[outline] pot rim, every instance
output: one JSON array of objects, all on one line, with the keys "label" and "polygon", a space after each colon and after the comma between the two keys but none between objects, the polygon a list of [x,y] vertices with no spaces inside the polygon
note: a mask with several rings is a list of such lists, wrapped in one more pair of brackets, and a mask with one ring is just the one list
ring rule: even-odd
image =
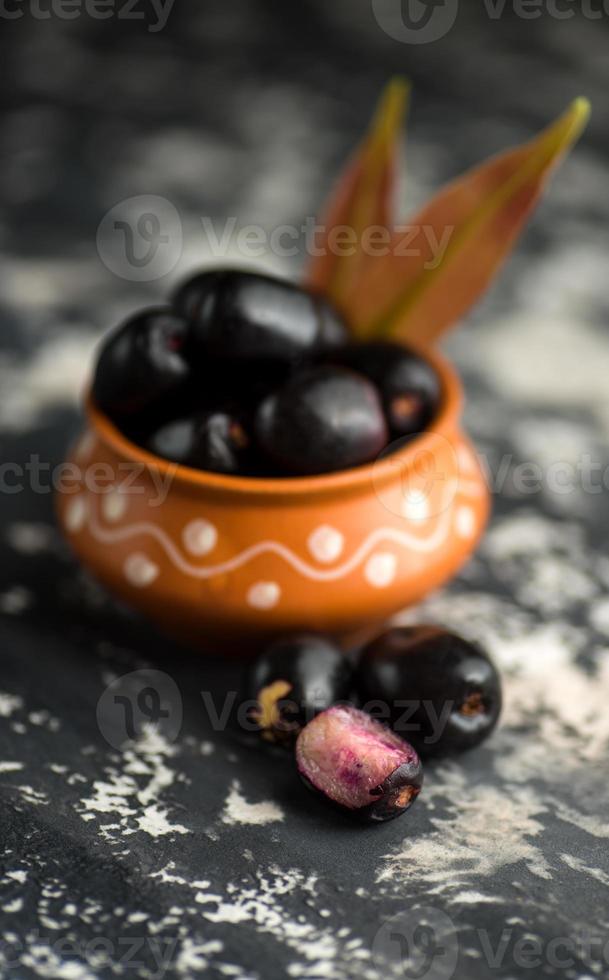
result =
[{"label": "pot rim", "polygon": [[307,495],[320,497],[342,490],[359,490],[373,480],[376,485],[395,475],[396,460],[405,465],[414,463],[418,453],[430,448],[437,435],[446,436],[454,432],[460,414],[462,401],[462,387],[455,367],[436,350],[417,349],[417,353],[426,359],[438,375],[441,385],[441,399],[438,412],[432,424],[422,433],[399,449],[362,466],[326,474],[292,477],[260,477],[227,475],[200,470],[177,464],[159,457],[128,439],[95,404],[90,387],[85,396],[85,411],[90,424],[99,439],[121,457],[136,463],[149,470],[154,469],[175,481],[192,489],[219,491],[229,494],[282,498]]}]

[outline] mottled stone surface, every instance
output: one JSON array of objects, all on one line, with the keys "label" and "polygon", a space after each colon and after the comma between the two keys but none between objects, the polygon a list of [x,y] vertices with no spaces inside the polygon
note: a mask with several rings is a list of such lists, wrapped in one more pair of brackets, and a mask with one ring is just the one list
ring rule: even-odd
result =
[{"label": "mottled stone surface", "polygon": [[[434,618],[485,643],[506,673],[506,705],[502,726],[487,746],[460,761],[427,767],[425,789],[411,813],[384,826],[358,829],[308,796],[290,762],[241,745],[214,726],[199,691],[213,691],[216,707],[236,683],[237,667],[213,657],[204,661],[176,649],[115,604],[79,571],[55,529],[47,473],[23,477],[23,492],[3,493],[0,547],[0,786],[3,830],[0,882],[0,973],[7,978],[217,977],[388,978],[588,977],[609,975],[609,778],[609,625],[608,488],[602,485],[609,432],[609,352],[607,344],[607,44],[607,20],[492,17],[471,3],[443,41],[414,47],[393,41],[378,27],[368,2],[179,1],[164,31],[148,32],[143,22],[24,19],[1,25],[0,56],[13,78],[14,94],[3,85],[0,300],[0,448],[3,462],[58,464],[79,424],[77,400],[99,332],[139,305],[159,301],[180,272],[211,256],[200,218],[238,215],[240,224],[294,222],[315,212],[338,166],[361,132],[388,72],[407,71],[416,85],[405,173],[410,205],[486,154],[531,135],[578,93],[591,96],[596,114],[585,140],[567,162],[501,281],[447,345],[467,380],[467,425],[491,468],[496,492],[493,522],[478,555],[451,586],[405,618]],[[142,193],[166,198],[181,216],[184,249],[174,272],[148,283],[118,277],[101,262],[95,245],[97,225],[117,202]],[[146,667],[165,672],[172,705],[184,707],[180,732],[144,733],[122,750],[108,743],[97,722],[97,701],[116,677]],[[302,258],[264,258],[267,267],[297,273]],[[518,465],[529,460],[544,468],[538,492]],[[427,948],[415,926],[426,921],[437,943]],[[579,464],[584,467],[570,492],[563,483]],[[102,729],[115,736],[102,704]]]}]

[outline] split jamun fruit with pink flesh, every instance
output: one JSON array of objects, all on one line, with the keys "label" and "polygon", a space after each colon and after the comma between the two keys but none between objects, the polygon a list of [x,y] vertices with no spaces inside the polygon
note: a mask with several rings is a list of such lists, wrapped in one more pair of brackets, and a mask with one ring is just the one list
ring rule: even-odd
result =
[{"label": "split jamun fruit with pink flesh", "polygon": [[405,812],[417,798],[423,782],[423,773],[420,760],[414,748],[371,716],[352,706],[335,705],[315,717],[299,734],[296,745],[296,759],[298,770],[306,785],[338,806],[369,822],[382,822],[393,818]]}]

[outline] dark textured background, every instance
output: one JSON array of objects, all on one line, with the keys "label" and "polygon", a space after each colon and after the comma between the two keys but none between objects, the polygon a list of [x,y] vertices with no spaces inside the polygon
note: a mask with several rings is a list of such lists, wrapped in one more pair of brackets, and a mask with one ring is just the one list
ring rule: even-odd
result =
[{"label": "dark textured background", "polygon": [[[608,490],[524,493],[510,476],[496,495],[494,520],[480,552],[454,583],[413,615],[449,623],[486,642],[507,674],[504,725],[487,747],[462,760],[428,770],[424,795],[407,818],[365,831],[324,811],[300,788],[289,761],[247,749],[211,727],[197,691],[223,692],[236,684],[236,667],[178,652],[106,597],[79,571],[54,527],[51,495],[30,490],[1,497],[0,608],[1,976],[79,979],[161,975],[156,960],[163,953],[167,977],[309,978],[450,977],[462,979],[563,976],[576,980],[609,975],[608,765],[609,719]],[[585,138],[566,163],[502,278],[447,346],[466,377],[468,428],[495,471],[498,460],[578,463],[586,454],[604,468],[609,427],[609,357],[607,338],[608,17],[524,20],[508,12],[493,21],[482,4],[462,4],[455,25],[443,40],[416,46],[395,42],[379,28],[368,2],[177,1],[164,31],[152,33],[140,22],[24,18],[1,26],[0,151],[3,160],[0,286],[0,442],[2,461],[58,463],[79,424],[78,397],[97,335],[128,311],[162,297],[179,273],[208,258],[199,218],[230,215],[271,226],[313,214],[369,118],[379,91],[391,72],[404,72],[415,82],[405,169],[406,204],[413,206],[440,184],[488,154],[534,133],[579,93],[590,96],[595,112]],[[163,196],[179,210],[184,233],[183,255],[172,274],[146,284],[119,277],[101,263],[95,229],[116,202],[141,194]],[[109,682],[127,672],[153,667],[171,674],[183,700],[184,722],[177,741],[150,733],[120,752],[107,744],[96,721],[96,704]],[[441,950],[413,964],[406,955],[413,928],[427,920]],[[282,265],[270,255],[264,265],[297,274],[299,260]]]}]

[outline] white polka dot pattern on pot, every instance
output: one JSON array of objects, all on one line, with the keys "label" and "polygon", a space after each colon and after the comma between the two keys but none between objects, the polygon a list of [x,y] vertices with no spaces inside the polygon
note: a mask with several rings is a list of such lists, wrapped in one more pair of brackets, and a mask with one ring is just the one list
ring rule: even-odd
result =
[{"label": "white polka dot pattern on pot", "polygon": [[402,503],[402,514],[406,519],[414,521],[423,521],[429,518],[430,510],[428,496],[421,491],[409,491],[404,495]]},{"label": "white polka dot pattern on pot", "polygon": [[[324,545],[318,548],[316,560],[305,560],[302,540],[298,550],[292,550],[285,542],[271,538],[253,541],[241,550],[215,562],[188,561],[188,555],[204,555],[221,536],[215,525],[201,518],[181,526],[177,542],[166,529],[153,522],[120,523],[114,526],[98,520],[96,511],[101,511],[101,501],[82,495],[86,503],[86,512],[79,503],[69,510],[69,500],[65,505],[64,520],[67,529],[79,530],[86,525],[91,537],[108,548],[135,538],[141,541],[144,536],[154,541],[155,547],[161,549],[160,561],[169,561],[182,575],[203,580],[232,574],[264,555],[274,555],[302,577],[318,583],[336,582],[357,571],[375,588],[385,588],[395,581],[399,568],[396,548],[408,556],[408,573],[414,574],[427,555],[438,554],[453,535],[473,543],[478,533],[478,508],[467,504],[463,498],[478,496],[485,491],[480,480],[475,484],[450,480],[439,500],[434,500],[424,527],[410,526],[404,520],[400,526],[378,525],[359,541],[351,542],[350,554],[345,558],[346,537],[330,525],[313,526],[306,543],[322,528]],[[281,590],[276,581],[263,581],[244,587],[243,602],[260,609],[270,609],[280,601]],[[338,560],[330,560],[330,556],[338,551],[338,538],[340,534],[341,554]],[[384,550],[385,543],[394,550]]]},{"label": "white polka dot pattern on pot", "polygon": [[472,508],[466,505],[462,505],[457,509],[456,516],[456,530],[458,535],[464,539],[470,539],[475,536],[476,530],[476,521],[475,514]]},{"label": "white polka dot pattern on pot", "polygon": [[202,556],[207,554],[213,550],[216,545],[218,536],[215,526],[208,521],[203,519],[195,519],[185,526],[182,533],[182,538],[185,549],[191,554],[195,556]]},{"label": "white polka dot pattern on pot", "polygon": [[263,610],[269,610],[275,607],[279,601],[281,593],[279,585],[275,582],[269,581],[268,582],[260,581],[251,586],[247,595],[247,601],[250,606],[256,609]]},{"label": "white polka dot pattern on pot", "polygon": [[125,515],[127,508],[127,501],[124,495],[118,489],[114,489],[102,497],[102,511],[106,520],[111,523],[115,523],[121,520]]},{"label": "white polka dot pattern on pot", "polygon": [[80,531],[85,522],[87,514],[87,506],[85,498],[81,496],[77,496],[68,502],[64,515],[64,522],[68,531],[74,533]]},{"label": "white polka dot pattern on pot", "polygon": [[364,574],[369,584],[376,588],[385,588],[392,584],[395,578],[397,569],[397,559],[395,555],[389,552],[376,552],[370,556],[365,566]]},{"label": "white polka dot pattern on pot", "polygon": [[308,539],[308,547],[310,552],[315,559],[322,563],[331,563],[339,558],[344,548],[344,536],[336,529],[328,525],[321,525],[314,530],[310,535]]},{"label": "white polka dot pattern on pot", "polygon": [[130,555],[126,560],[124,566],[124,572],[127,579],[131,584],[139,588],[143,588],[153,583],[159,574],[159,567],[143,553],[135,552]]}]

